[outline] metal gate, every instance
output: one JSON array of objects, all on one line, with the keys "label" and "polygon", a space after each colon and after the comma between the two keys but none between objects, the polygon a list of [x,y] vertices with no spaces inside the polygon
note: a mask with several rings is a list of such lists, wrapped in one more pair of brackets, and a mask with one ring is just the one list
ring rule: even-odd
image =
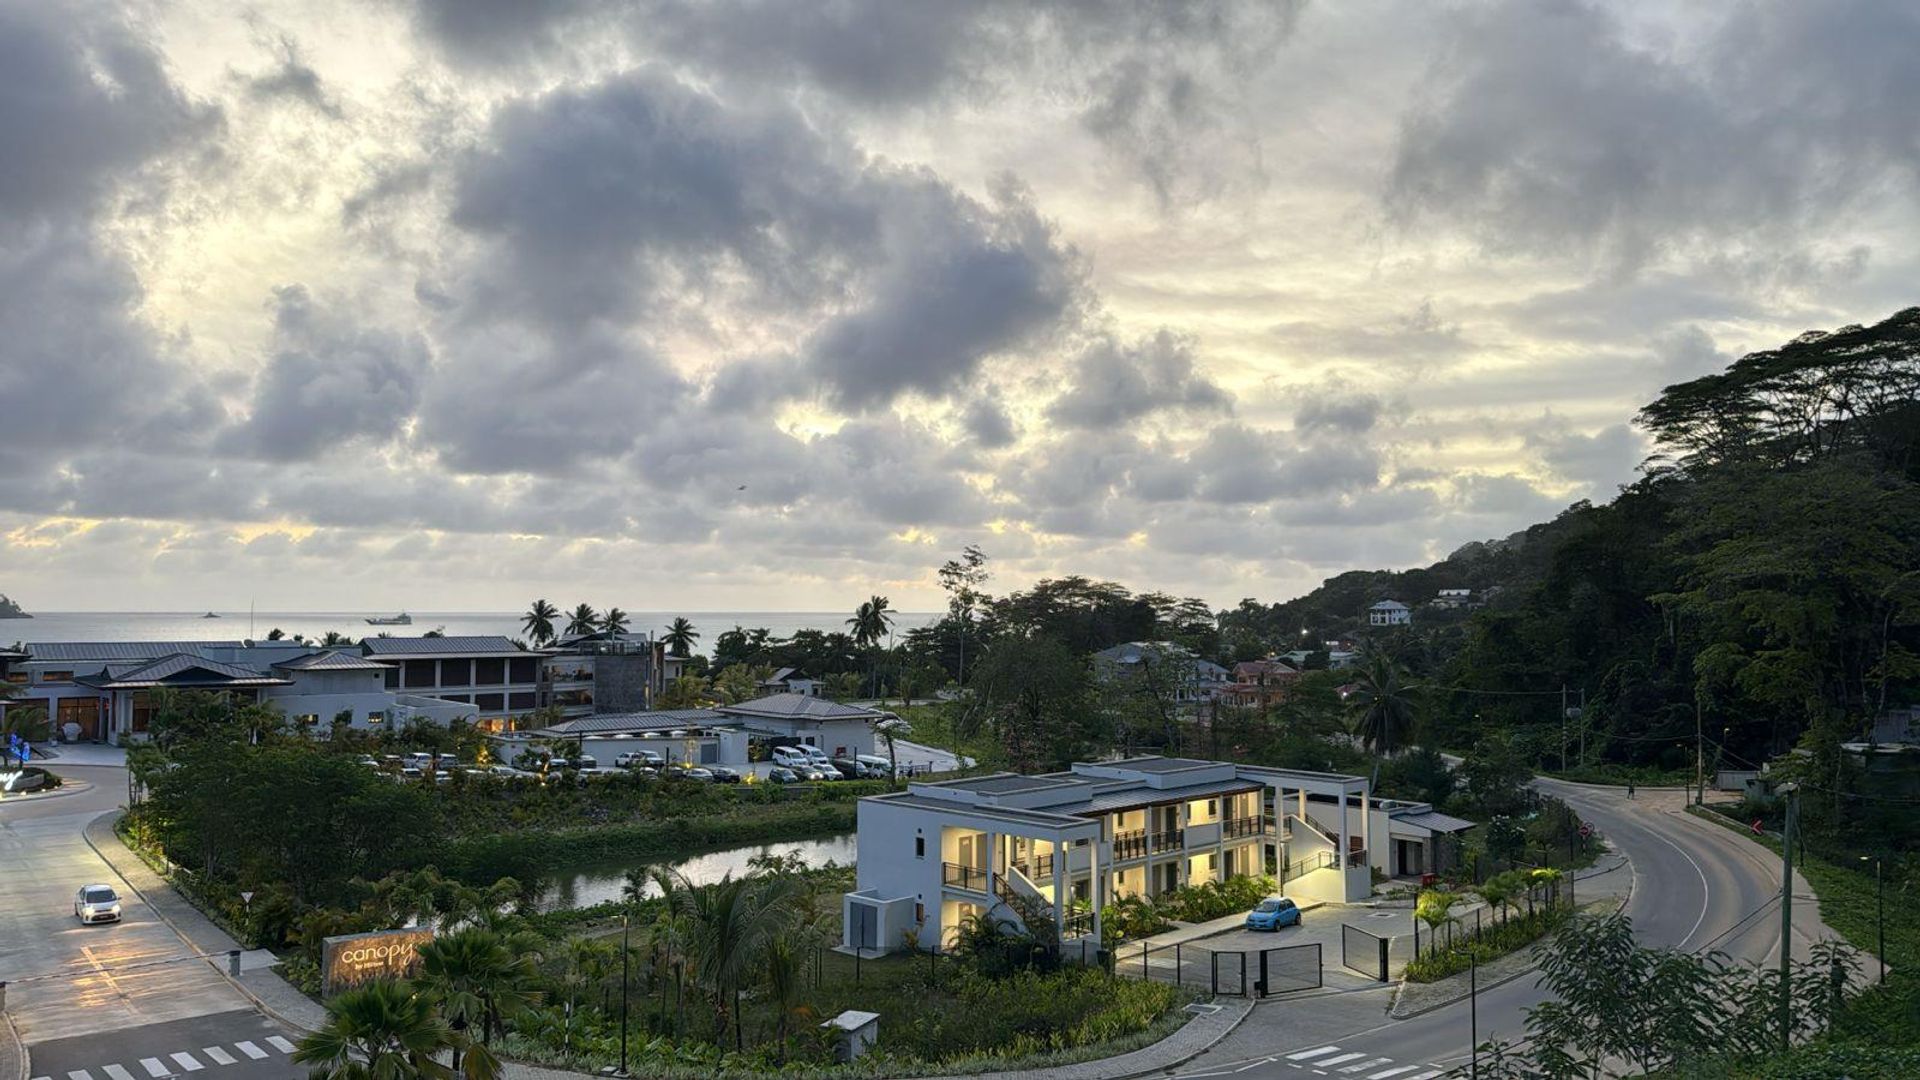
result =
[{"label": "metal gate", "polygon": [[1257,996],[1264,997],[1296,991],[1322,987],[1322,952],[1320,943],[1302,945],[1271,948],[1259,951],[1257,962],[1257,979],[1254,986]]},{"label": "metal gate", "polygon": [[1388,955],[1389,939],[1372,934],[1346,923],[1342,931],[1342,962],[1345,967],[1361,975],[1382,982],[1388,981]]},{"label": "metal gate", "polygon": [[1213,951],[1211,955],[1211,990],[1215,995],[1226,994],[1246,996],[1248,989],[1247,966],[1247,954],[1239,951]]}]

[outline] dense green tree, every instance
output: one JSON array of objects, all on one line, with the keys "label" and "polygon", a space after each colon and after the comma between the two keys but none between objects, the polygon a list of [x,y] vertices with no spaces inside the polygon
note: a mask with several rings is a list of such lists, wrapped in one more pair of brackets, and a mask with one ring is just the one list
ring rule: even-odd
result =
[{"label": "dense green tree", "polygon": [[1389,756],[1410,744],[1413,736],[1416,713],[1415,688],[1407,683],[1404,671],[1387,655],[1376,653],[1369,656],[1365,665],[1357,672],[1347,699],[1355,736],[1370,750]]},{"label": "dense green tree", "polygon": [[1090,756],[1105,735],[1099,711],[1091,707],[1091,690],[1087,660],[1059,640],[1042,636],[1019,638],[997,636],[972,679],[978,706],[967,714],[968,723],[986,722],[1015,764],[1024,771],[1064,767],[1072,761]]}]

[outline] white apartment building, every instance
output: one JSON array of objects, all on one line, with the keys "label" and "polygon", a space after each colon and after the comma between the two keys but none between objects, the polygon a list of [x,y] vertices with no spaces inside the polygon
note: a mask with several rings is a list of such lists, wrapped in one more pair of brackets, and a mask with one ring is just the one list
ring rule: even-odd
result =
[{"label": "white apartment building", "polygon": [[1376,627],[1403,626],[1411,625],[1412,613],[1408,606],[1395,600],[1387,599],[1372,605],[1368,610],[1369,624]]},{"label": "white apartment building", "polygon": [[1050,915],[1063,947],[1101,941],[1100,909],[1118,897],[1158,895],[1181,886],[1273,871],[1288,895],[1339,902],[1356,901],[1370,895],[1374,815],[1368,781],[1363,777],[1238,765],[1234,763],[1148,756],[1101,763],[1075,763],[1069,771],[1030,776],[1008,773],[908,785],[907,791],[863,798],[858,811],[857,889],[843,896],[843,944],[850,948],[893,950],[914,930],[920,948],[949,948],[963,919],[980,914],[1018,925],[1023,922],[1010,900],[1016,895]]}]

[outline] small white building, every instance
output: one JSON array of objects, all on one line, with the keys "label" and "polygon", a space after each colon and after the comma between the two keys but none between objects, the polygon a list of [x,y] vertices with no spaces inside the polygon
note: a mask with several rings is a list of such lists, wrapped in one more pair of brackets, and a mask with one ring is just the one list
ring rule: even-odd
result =
[{"label": "small white building", "polygon": [[849,758],[875,752],[874,724],[895,714],[869,708],[835,702],[827,699],[789,692],[776,694],[722,707],[718,711],[757,738],[819,747],[834,758]]},{"label": "small white building", "polygon": [[1378,602],[1368,609],[1369,625],[1377,627],[1389,627],[1410,625],[1412,621],[1412,614],[1408,606],[1397,601],[1389,599]]},{"label": "small white building", "polygon": [[[843,896],[843,946],[884,952],[902,947],[910,929],[923,949],[947,949],[965,918],[980,915],[1023,926],[1019,905],[1046,912],[1070,957],[1074,943],[1097,949],[1101,938],[1100,909],[1120,897],[1158,895],[1182,886],[1272,871],[1289,896],[1341,902],[1368,897],[1375,817],[1365,777],[1255,767],[1224,762],[1151,756],[1073,765],[1069,771],[1031,776],[1007,773],[909,785],[906,791],[864,798],[858,810],[857,888]],[[1356,813],[1342,816],[1337,807],[1350,800]]]},{"label": "small white building", "polygon": [[1469,606],[1471,598],[1471,589],[1440,589],[1431,602],[1434,607],[1445,609],[1460,609]]},{"label": "small white building", "polygon": [[646,750],[670,764],[744,766],[749,762],[749,735],[738,722],[715,710],[698,708],[614,714],[599,714],[567,720],[542,729],[496,734],[492,739],[495,757],[511,765],[537,741],[566,741],[603,768],[615,766],[619,754]]}]

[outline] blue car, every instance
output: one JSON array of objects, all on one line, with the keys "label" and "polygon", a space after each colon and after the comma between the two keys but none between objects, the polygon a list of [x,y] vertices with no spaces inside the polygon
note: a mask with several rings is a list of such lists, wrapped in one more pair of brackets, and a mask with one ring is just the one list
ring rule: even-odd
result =
[{"label": "blue car", "polygon": [[1282,927],[1301,924],[1302,913],[1292,900],[1285,897],[1270,897],[1263,900],[1246,916],[1245,927],[1250,930],[1277,930]]}]

